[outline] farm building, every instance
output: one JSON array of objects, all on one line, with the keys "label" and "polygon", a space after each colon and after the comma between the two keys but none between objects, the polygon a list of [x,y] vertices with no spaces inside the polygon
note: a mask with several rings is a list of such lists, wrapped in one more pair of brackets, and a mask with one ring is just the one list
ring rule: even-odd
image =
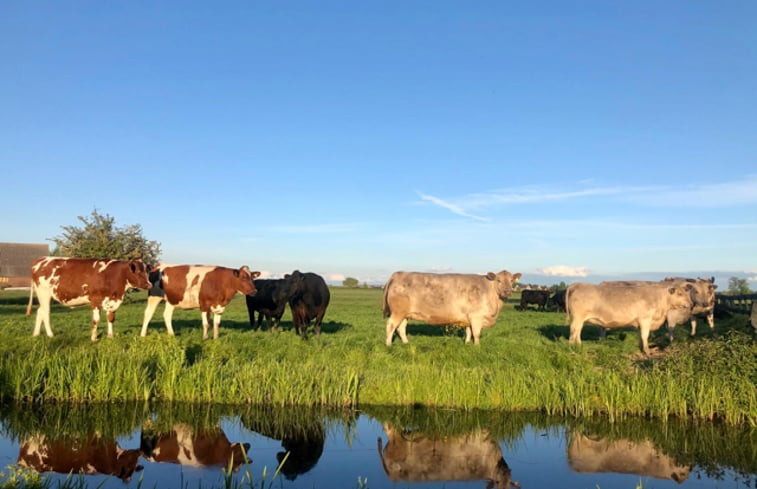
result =
[{"label": "farm building", "polygon": [[31,278],[31,264],[38,258],[49,255],[49,246],[45,244],[15,243],[0,243],[0,287],[10,286],[11,287],[29,287]]}]

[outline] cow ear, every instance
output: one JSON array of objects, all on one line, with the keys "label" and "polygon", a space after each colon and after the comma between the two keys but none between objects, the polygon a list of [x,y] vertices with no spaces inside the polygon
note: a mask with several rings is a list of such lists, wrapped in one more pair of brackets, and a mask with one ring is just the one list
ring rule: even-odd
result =
[{"label": "cow ear", "polygon": [[522,274],[520,273],[515,273],[517,274],[513,275],[513,282],[516,282],[521,278]]},{"label": "cow ear", "polygon": [[261,272],[257,271],[253,271],[255,272],[251,272],[250,274],[253,279],[259,277],[261,274]]},{"label": "cow ear", "polygon": [[130,263],[130,268],[132,273],[136,273],[137,268],[135,263],[136,262],[132,261]]},{"label": "cow ear", "polygon": [[238,278],[240,274],[240,271],[238,269],[234,269],[233,272],[233,276]]},{"label": "cow ear", "polygon": [[490,280],[495,280],[496,276],[497,275],[492,272],[488,272],[486,275],[486,277]]},{"label": "cow ear", "polygon": [[714,291],[717,287],[717,285],[711,285],[708,287],[710,291]]},{"label": "cow ear", "polygon": [[689,283],[689,284],[686,285],[685,290],[690,291],[695,287]]},{"label": "cow ear", "polygon": [[670,287],[668,290],[671,295],[675,293],[675,289],[674,287]]}]

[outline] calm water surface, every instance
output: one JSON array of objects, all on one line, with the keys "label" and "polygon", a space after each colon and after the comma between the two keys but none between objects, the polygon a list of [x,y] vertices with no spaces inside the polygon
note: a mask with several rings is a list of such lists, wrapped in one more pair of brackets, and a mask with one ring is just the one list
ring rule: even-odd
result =
[{"label": "calm water surface", "polygon": [[[90,488],[203,488],[223,486],[223,467],[233,464],[238,481],[251,477],[255,488],[260,486],[262,474],[267,473],[266,487],[301,488],[358,488],[358,477],[370,488],[562,488],[636,488],[640,481],[645,488],[734,488],[757,487],[757,430],[745,427],[729,428],[715,424],[674,421],[666,424],[636,419],[612,423],[602,419],[561,419],[544,415],[373,407],[355,411],[329,411],[294,408],[141,404],[137,405],[49,406],[3,406],[0,410],[0,468],[19,464],[55,480],[64,480],[69,471],[95,473],[82,476]],[[279,475],[271,486],[271,476],[288,452]]]}]

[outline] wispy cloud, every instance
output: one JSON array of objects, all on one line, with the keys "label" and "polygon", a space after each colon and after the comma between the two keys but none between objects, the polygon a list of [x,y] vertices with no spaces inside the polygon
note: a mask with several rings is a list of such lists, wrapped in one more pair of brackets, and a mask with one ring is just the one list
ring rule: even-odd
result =
[{"label": "wispy cloud", "polygon": [[285,225],[268,227],[268,231],[272,232],[298,234],[338,233],[352,232],[361,227],[361,223],[324,223],[320,224]]},{"label": "wispy cloud", "polygon": [[549,276],[568,277],[586,277],[589,275],[589,271],[588,267],[579,266],[581,267],[562,265],[553,266],[537,269],[537,274]]},{"label": "wispy cloud", "polygon": [[623,202],[646,207],[731,207],[757,204],[757,174],[745,176],[737,180],[702,184],[681,184],[671,183],[647,186],[604,185],[591,181],[577,182],[571,186],[561,185],[531,185],[473,193],[461,196],[441,198],[418,192],[419,197],[424,201],[430,202],[460,216],[483,221],[491,220],[479,215],[481,210],[501,206],[562,202],[574,200],[594,198],[605,198],[615,202]]},{"label": "wispy cloud", "polygon": [[447,202],[439,198],[430,195],[417,192],[419,196],[422,200],[426,201],[448,210],[455,214],[460,216],[480,221],[489,221],[489,219],[466,212],[461,206]]}]

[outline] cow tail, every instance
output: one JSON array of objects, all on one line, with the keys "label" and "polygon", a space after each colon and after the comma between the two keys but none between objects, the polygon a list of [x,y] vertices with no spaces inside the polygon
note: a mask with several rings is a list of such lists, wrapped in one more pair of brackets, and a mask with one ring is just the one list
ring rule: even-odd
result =
[{"label": "cow tail", "polygon": [[30,293],[29,300],[25,316],[28,317],[31,315],[31,311],[33,302],[34,286],[34,284],[33,279],[30,284]]},{"label": "cow tail", "polygon": [[566,312],[565,325],[569,325],[570,323],[570,308],[569,304],[570,304],[569,298],[571,289],[571,287],[566,288],[565,301],[565,308]]},{"label": "cow tail", "polygon": [[392,280],[391,276],[389,280],[385,285],[382,298],[382,309],[383,317],[388,318],[391,314],[389,307],[387,297],[388,299],[388,293]]}]

